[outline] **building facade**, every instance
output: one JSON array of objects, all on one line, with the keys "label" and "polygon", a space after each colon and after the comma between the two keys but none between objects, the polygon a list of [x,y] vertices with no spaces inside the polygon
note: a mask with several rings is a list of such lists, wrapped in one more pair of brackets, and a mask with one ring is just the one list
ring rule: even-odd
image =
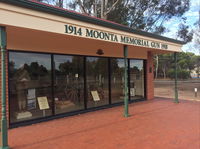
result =
[{"label": "building facade", "polygon": [[9,121],[9,127],[14,127],[52,119],[65,116],[113,106],[123,104],[125,94],[124,87],[126,78],[124,74],[125,70],[128,76],[128,98],[129,102],[148,100],[153,99],[154,95],[153,76],[153,55],[181,51],[182,42],[168,38],[132,29],[116,23],[84,15],[32,1],[22,0],[0,0],[0,23],[1,29],[5,30],[6,42],[6,88],[7,114]]}]

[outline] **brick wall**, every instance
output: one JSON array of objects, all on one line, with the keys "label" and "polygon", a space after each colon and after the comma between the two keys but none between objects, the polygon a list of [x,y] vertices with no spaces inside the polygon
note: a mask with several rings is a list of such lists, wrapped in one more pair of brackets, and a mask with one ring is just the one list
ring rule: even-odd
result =
[{"label": "brick wall", "polygon": [[153,69],[154,71],[153,66],[153,56],[152,52],[148,51],[147,57],[147,61],[146,74],[147,78],[146,76],[146,96],[147,100],[149,100],[154,98],[154,84],[153,79],[154,81],[154,76]]}]

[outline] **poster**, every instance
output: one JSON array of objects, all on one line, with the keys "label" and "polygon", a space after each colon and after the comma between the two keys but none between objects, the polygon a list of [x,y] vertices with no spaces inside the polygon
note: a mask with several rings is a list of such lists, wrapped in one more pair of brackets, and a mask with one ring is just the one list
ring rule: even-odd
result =
[{"label": "poster", "polygon": [[130,96],[135,96],[135,89],[134,88],[130,88]]},{"label": "poster", "polygon": [[49,108],[48,100],[46,96],[42,97],[39,97],[37,98],[40,110],[50,109]]},{"label": "poster", "polygon": [[27,110],[37,109],[36,108],[36,99],[35,98],[33,99],[28,99],[27,102]]},{"label": "poster", "polygon": [[36,98],[35,89],[28,89],[28,92],[27,99],[32,99]]},{"label": "poster", "polygon": [[94,101],[100,101],[100,98],[97,91],[91,91],[92,96]]}]

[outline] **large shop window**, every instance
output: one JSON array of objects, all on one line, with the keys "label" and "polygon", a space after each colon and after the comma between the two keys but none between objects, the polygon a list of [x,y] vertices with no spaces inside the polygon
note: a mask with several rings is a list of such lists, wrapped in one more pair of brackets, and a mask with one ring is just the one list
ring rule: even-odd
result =
[{"label": "large shop window", "polygon": [[111,93],[112,103],[114,103],[123,102],[124,98],[124,59],[111,59]]},{"label": "large shop window", "polygon": [[84,60],[83,57],[79,56],[71,56],[55,55],[54,58],[54,62],[55,66],[54,68],[55,72],[54,85],[54,90],[55,108],[55,112],[58,113],[63,113],[78,110],[80,110],[84,108],[84,78],[83,80],[84,70],[83,64]]},{"label": "large shop window", "polygon": [[52,108],[51,110],[52,105],[51,76],[51,55],[47,54],[24,53],[18,52],[9,52],[9,82],[10,92],[9,96],[10,102],[9,100],[10,106],[10,123],[38,118],[48,116],[52,114]]},{"label": "large shop window", "polygon": [[130,89],[129,87],[130,93],[130,99],[133,100],[144,98],[144,67],[143,60],[130,60]]},{"label": "large shop window", "polygon": [[87,90],[87,107],[90,108],[105,105],[109,104],[109,97],[108,78],[108,58],[89,57],[87,57],[86,60],[86,66]]},{"label": "large shop window", "polygon": [[[9,51],[9,106],[10,122],[11,124],[34,119],[43,118],[47,116],[51,116],[54,114],[61,114],[83,110],[86,108],[92,108],[109,105],[109,99],[111,96],[111,104],[123,102],[124,98],[124,59],[117,58],[113,58],[82,56],[63,55],[53,54],[34,53]],[[129,59],[129,94],[130,100],[143,99],[144,97],[144,60],[139,60]]]}]

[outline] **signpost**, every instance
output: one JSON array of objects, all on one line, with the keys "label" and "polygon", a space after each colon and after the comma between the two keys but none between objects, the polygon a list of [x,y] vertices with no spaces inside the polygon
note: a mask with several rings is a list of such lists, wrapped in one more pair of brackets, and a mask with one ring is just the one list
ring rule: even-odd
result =
[{"label": "signpost", "polygon": [[127,117],[129,116],[128,105],[128,73],[127,75],[128,67],[128,58],[127,60],[128,52],[128,46],[126,45],[124,45],[124,116]]},{"label": "signpost", "polygon": [[175,51],[174,55],[175,65],[175,98],[174,102],[177,103],[179,103],[178,97],[178,93],[177,80],[178,76],[177,75],[177,54]]},{"label": "signpost", "polygon": [[197,97],[197,93],[198,89],[196,88],[194,88],[195,96],[196,97]]}]

